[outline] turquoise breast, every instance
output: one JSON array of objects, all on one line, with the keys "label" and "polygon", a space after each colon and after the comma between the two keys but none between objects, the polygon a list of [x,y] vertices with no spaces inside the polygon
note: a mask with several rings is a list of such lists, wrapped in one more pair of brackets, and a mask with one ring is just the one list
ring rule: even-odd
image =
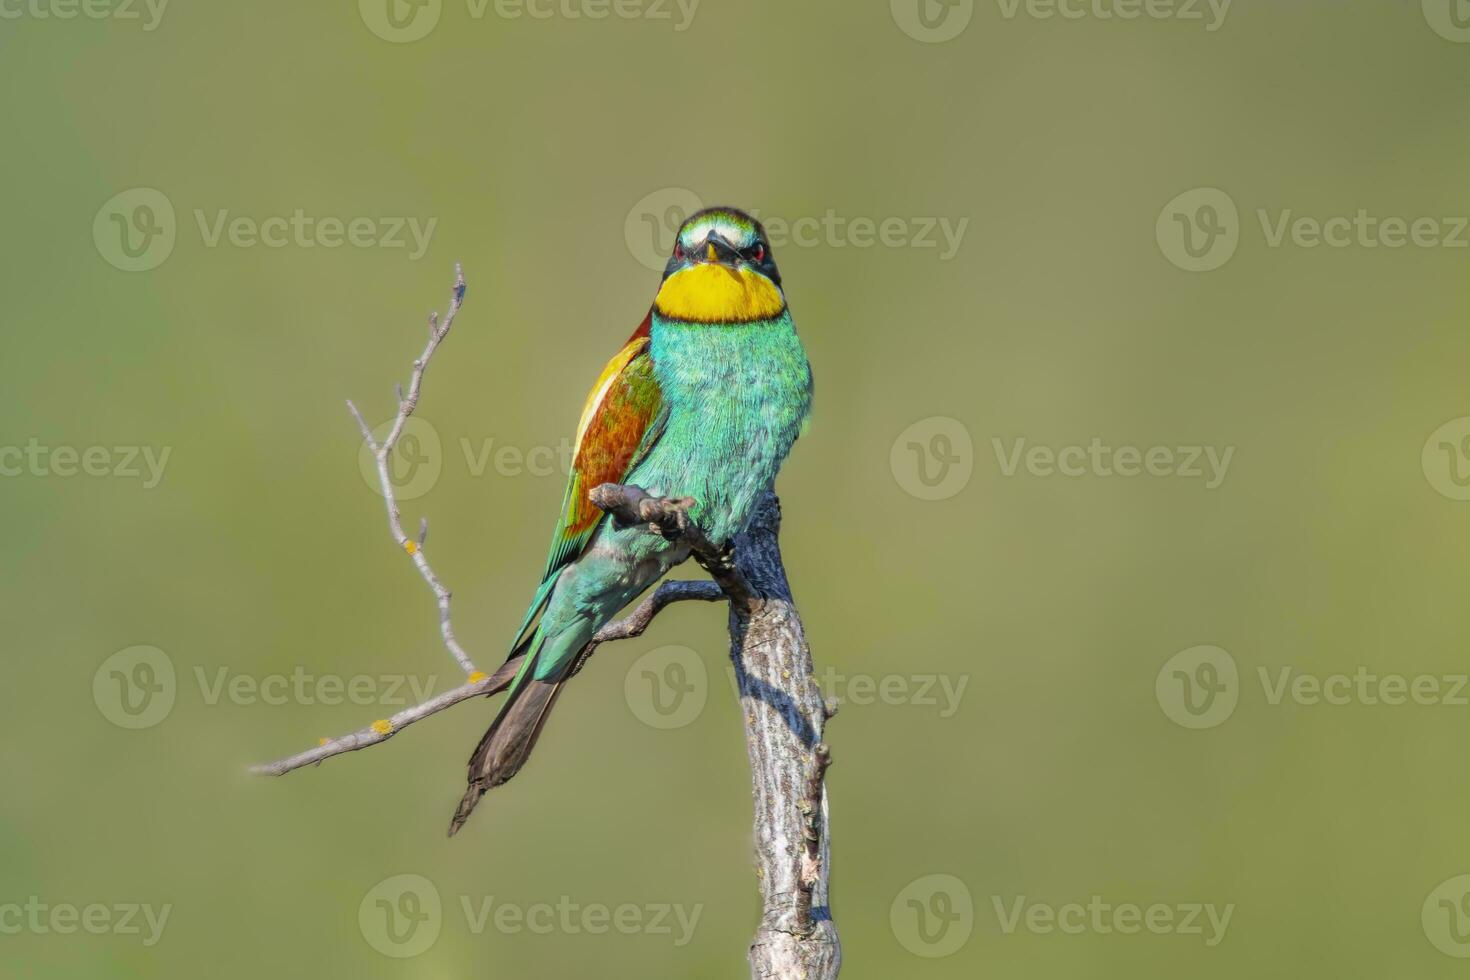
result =
[{"label": "turquoise breast", "polygon": [[698,503],[692,514],[712,540],[723,543],[744,527],[758,493],[772,481],[809,415],[812,395],[811,369],[788,311],[773,320],[739,324],[695,324],[665,320],[655,314],[651,327],[651,349],[655,373],[668,413],[665,430],[648,455],[632,472],[629,481],[660,495],[693,497]]}]

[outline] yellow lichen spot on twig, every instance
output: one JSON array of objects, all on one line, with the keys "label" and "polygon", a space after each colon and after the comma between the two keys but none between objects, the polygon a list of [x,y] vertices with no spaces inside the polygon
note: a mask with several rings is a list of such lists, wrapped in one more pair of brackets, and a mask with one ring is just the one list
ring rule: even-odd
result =
[{"label": "yellow lichen spot on twig", "polygon": [[470,673],[467,678],[467,683],[472,685],[480,683],[488,679],[488,674],[477,670]]},{"label": "yellow lichen spot on twig", "polygon": [[412,555],[416,554],[419,548],[417,542],[412,539],[406,539],[403,544],[403,547],[407,554]]},{"label": "yellow lichen spot on twig", "polygon": [[376,733],[382,735],[389,735],[393,730],[393,726],[391,721],[386,719],[381,719],[373,722],[370,727]]},{"label": "yellow lichen spot on twig", "polygon": [[323,747],[331,743],[331,739],[326,737],[321,737],[318,741],[318,745]]}]

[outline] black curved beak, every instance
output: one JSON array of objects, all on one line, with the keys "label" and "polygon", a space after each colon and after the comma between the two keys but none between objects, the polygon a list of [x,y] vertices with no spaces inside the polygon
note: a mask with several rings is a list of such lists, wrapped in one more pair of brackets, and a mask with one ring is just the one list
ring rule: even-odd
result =
[{"label": "black curved beak", "polygon": [[712,263],[719,263],[733,266],[741,260],[741,255],[733,246],[717,235],[711,234],[707,241],[702,261]]}]

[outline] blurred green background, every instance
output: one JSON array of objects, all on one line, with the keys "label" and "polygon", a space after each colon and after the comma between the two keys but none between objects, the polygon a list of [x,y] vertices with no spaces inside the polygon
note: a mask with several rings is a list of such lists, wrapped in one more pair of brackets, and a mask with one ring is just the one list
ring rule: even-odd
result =
[{"label": "blurred green background", "polygon": [[[539,573],[563,478],[546,457],[572,435],[585,391],[648,306],[668,226],[694,198],[807,224],[775,249],[817,378],[816,418],[782,474],[787,562],[818,664],[844,709],[832,723],[833,906],[850,977],[1458,977],[1470,947],[1467,871],[1463,601],[1470,345],[1466,236],[1470,5],[1295,3],[1063,5],[913,1],[808,4],[562,0],[555,6],[382,2],[115,5],[0,2],[0,119],[4,119],[0,435],[5,683],[0,688],[0,973],[18,978],[740,976],[756,915],[746,761],[718,609],[671,608],[642,639],[605,649],[570,688],[533,764],[451,841],[442,834],[492,703],[466,703],[376,748],[271,782],[244,769],[397,711],[409,685],[456,686],[428,592],[389,540],[343,399],[382,421],[460,261],[470,288],[458,325],[429,371],[405,520],[432,519],[428,554],[456,595],[456,627],[481,665],[496,665]],[[1007,467],[1023,446],[1235,447],[1224,479]],[[1232,908],[1226,931],[1061,929],[1007,925],[1018,902],[1059,913],[1094,896],[1107,905]],[[1357,687],[1338,705],[1273,694],[1282,671],[1323,680],[1360,671],[1436,679],[1439,695],[1393,706]],[[683,658],[707,703],[672,729],[648,724],[642,656]],[[1272,237],[1280,222],[1359,214],[1434,225],[1400,248],[1355,230],[1343,248]],[[513,917],[559,903],[639,917],[627,935],[572,915],[536,932]],[[442,907],[411,943],[400,874]],[[1185,680],[1214,682],[1221,709],[1193,716]],[[691,933],[652,920],[651,907],[699,914]],[[315,680],[266,704],[260,693],[299,673]],[[161,931],[119,907],[169,910]],[[355,218],[359,244],[320,244]],[[364,675],[365,704],[332,688]],[[300,212],[316,233],[266,222]]]}]

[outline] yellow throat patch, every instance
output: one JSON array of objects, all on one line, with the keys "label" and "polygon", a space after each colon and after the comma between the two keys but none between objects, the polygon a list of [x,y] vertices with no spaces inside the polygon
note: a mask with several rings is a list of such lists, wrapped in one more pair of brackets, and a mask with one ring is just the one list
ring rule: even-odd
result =
[{"label": "yellow throat patch", "polygon": [[774,318],[785,306],[781,291],[767,278],[749,269],[734,269],[721,265],[710,263],[697,265],[677,272],[663,283],[655,301],[655,306],[659,313],[670,318],[704,323],[745,322]]}]

